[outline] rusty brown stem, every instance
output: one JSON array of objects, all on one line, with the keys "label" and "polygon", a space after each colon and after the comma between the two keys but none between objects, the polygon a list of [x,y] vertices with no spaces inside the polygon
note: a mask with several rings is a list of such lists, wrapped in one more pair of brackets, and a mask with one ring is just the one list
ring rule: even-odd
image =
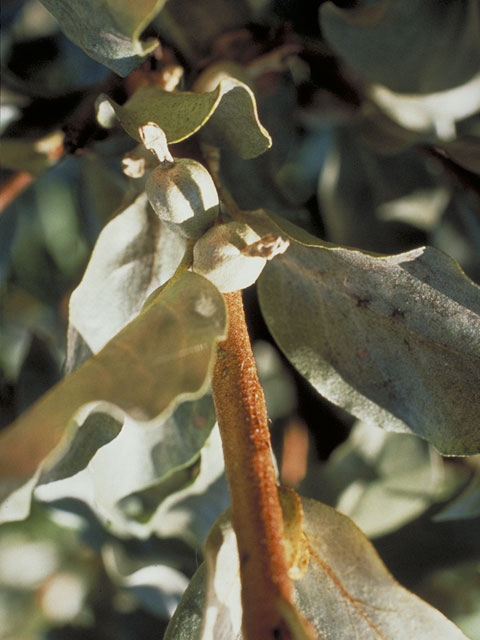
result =
[{"label": "rusty brown stem", "polygon": [[293,586],[289,577],[283,542],[283,519],[272,455],[266,407],[263,391],[258,378],[256,366],[246,325],[241,292],[225,294],[229,320],[227,339],[219,344],[213,375],[212,387],[222,441],[232,506],[232,522],[236,534],[239,553],[242,588],[243,632],[246,640],[288,640],[291,635],[280,612],[282,602],[293,603]]},{"label": "rusty brown stem", "polygon": [[6,207],[22,193],[34,180],[34,176],[30,173],[23,171],[18,171],[3,183],[0,188],[0,213],[2,213]]}]

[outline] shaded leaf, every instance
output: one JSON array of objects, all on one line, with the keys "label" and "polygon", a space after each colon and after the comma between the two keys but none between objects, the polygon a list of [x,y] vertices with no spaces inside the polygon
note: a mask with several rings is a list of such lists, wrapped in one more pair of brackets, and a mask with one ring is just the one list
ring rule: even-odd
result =
[{"label": "shaded leaf", "polygon": [[382,0],[374,2],[361,1],[353,8],[343,9],[330,2],[322,4],[320,11],[320,19],[323,32],[327,39],[352,68],[368,80],[384,84],[393,90],[406,93],[428,93],[444,90],[464,83],[477,73],[480,66],[480,50],[478,46],[480,35],[480,10],[476,0],[455,3],[438,3],[419,0]]},{"label": "shaded leaf", "polygon": [[86,0],[79,2],[72,0],[41,0],[42,4],[55,16],[61,28],[69,38],[89,55],[121,76],[126,76],[142,62],[143,58],[154,50],[158,45],[158,41],[154,39],[143,41],[139,39],[142,32],[164,5],[166,0],[142,0],[132,3],[128,0]]},{"label": "shaded leaf", "polygon": [[181,52],[193,67],[203,58],[210,55],[212,50],[212,44],[226,34],[244,28],[251,18],[251,8],[246,0],[238,0],[233,3],[222,0],[203,0],[199,3],[188,0],[177,0],[166,4],[165,8],[157,17],[155,24],[164,40],[175,45],[175,49]]},{"label": "shaded leaf", "polygon": [[[349,249],[326,245],[290,224],[282,222],[283,227],[307,244],[292,242],[288,252],[267,264],[258,281],[259,298],[264,317],[277,343],[298,370],[325,397],[367,422],[398,431],[409,429],[427,440],[446,455],[466,455],[480,452],[478,421],[480,406],[480,288],[467,278],[451,258],[432,248],[424,247],[394,256],[375,256]],[[261,213],[257,212],[248,218],[250,225],[261,224]]]},{"label": "shaded leaf", "polygon": [[253,158],[267,150],[271,145],[270,136],[259,121],[254,96],[250,88],[238,80],[229,78],[221,81],[214,91],[206,93],[178,92],[168,92],[156,87],[141,87],[122,107],[103,93],[97,100],[97,119],[102,126],[109,127],[114,125],[116,117],[130,136],[140,142],[138,127],[150,121],[159,125],[164,131],[169,143],[179,142],[189,137],[203,127],[202,133],[210,144],[221,147],[226,146],[233,148],[242,158]]},{"label": "shaded leaf", "polygon": [[134,536],[143,540],[153,535],[162,538],[178,537],[194,548],[200,550],[211,527],[221,512],[228,506],[229,498],[225,479],[221,443],[217,428],[211,433],[212,419],[201,425],[198,419],[209,405],[214,420],[211,398],[207,396],[196,401],[184,403],[168,418],[145,425],[137,424],[128,417],[118,437],[99,450],[84,470],[74,476],[40,485],[35,488],[35,499],[54,506],[72,498],[86,504],[109,531],[120,536]]},{"label": "shaded leaf", "polygon": [[419,438],[406,434],[388,433],[376,427],[360,422],[354,426],[348,439],[335,450],[325,464],[311,466],[306,478],[299,487],[302,494],[328,503],[353,520],[369,538],[384,535],[397,529],[421,515],[433,504],[444,499],[465,483],[465,474],[458,471],[456,465],[445,464],[440,455],[426,442]]},{"label": "shaded leaf", "polygon": [[[195,640],[200,637],[201,627],[205,601],[205,588],[207,577],[206,564],[202,563],[192,578],[173,616],[170,621],[164,636],[164,640]],[[229,640],[238,640],[239,636],[228,636]]]},{"label": "shaded leaf", "polygon": [[368,91],[370,97],[391,120],[409,132],[416,132],[417,136],[432,142],[453,140],[456,135],[456,123],[476,114],[480,108],[480,73],[477,73],[470,81],[452,89],[423,95],[407,95],[391,91],[382,85],[372,85]]},{"label": "shaded leaf", "polygon": [[36,140],[29,140],[13,138],[2,138],[0,145],[0,166],[4,168],[16,171],[25,171],[34,174],[38,174],[56,163],[60,158],[63,152],[63,139],[64,135],[61,131],[57,131]]},{"label": "shaded leaf", "polygon": [[352,245],[362,249],[389,252],[398,251],[399,239],[407,235],[406,223],[421,229],[429,230],[437,224],[448,203],[449,193],[429,171],[424,158],[416,151],[408,150],[384,156],[359,143],[357,136],[345,130],[337,132],[320,174],[318,193],[322,216],[328,239],[337,244]]},{"label": "shaded leaf", "polygon": [[443,144],[442,146],[450,158],[462,166],[470,171],[480,174],[480,141],[479,137],[469,136],[462,136],[455,140]]},{"label": "shaded leaf", "polygon": [[171,495],[164,500],[153,517],[150,524],[151,530],[161,537],[179,537],[195,549],[202,550],[208,533],[216,520],[229,504],[229,494],[226,479],[224,473],[224,465],[221,438],[216,426],[201,451],[199,473],[191,485]]},{"label": "shaded leaf", "polygon": [[480,517],[480,473],[476,472],[466,487],[456,499],[446,505],[440,512],[435,515],[434,520],[439,521],[462,519],[475,518]]},{"label": "shaded leaf", "polygon": [[27,412],[0,435],[1,476],[22,476],[33,473],[42,460],[54,450],[67,434],[73,416],[84,404],[103,400],[102,409],[115,416],[119,409],[141,420],[153,420],[170,407],[174,401],[198,395],[204,388],[214,355],[216,341],[224,335],[226,319],[223,297],[208,281],[197,275],[187,272],[150,302],[141,313],[107,344],[98,355],[93,356],[57,385]]},{"label": "shaded leaf", "polygon": [[122,557],[115,545],[109,544],[103,550],[103,559],[109,576],[113,583],[127,590],[142,606],[156,615],[167,619],[171,616],[188,584],[188,580],[184,574],[174,568],[157,563],[143,566],[132,571],[124,572],[122,565]]},{"label": "shaded leaf", "polygon": [[[349,519],[331,508],[309,499],[302,499],[303,521],[299,534],[308,564],[300,579],[294,581],[298,611],[312,623],[319,638],[335,640],[339,638],[385,638],[402,640],[406,637],[452,640],[466,636],[439,612],[402,587],[394,580],[365,536]],[[206,568],[202,565],[193,578],[183,597],[167,630],[166,639],[183,638],[209,640],[223,637],[241,640],[240,570],[236,540],[228,515],[224,514],[211,530],[206,548]],[[204,612],[202,627],[200,623],[200,606]],[[189,635],[183,634],[183,628]]]}]

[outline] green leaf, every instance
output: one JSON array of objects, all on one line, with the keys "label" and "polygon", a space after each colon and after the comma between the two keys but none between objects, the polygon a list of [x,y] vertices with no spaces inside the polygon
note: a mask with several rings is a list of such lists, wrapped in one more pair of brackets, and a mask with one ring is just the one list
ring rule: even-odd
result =
[{"label": "green leaf", "polygon": [[[407,637],[437,640],[465,639],[464,634],[438,611],[398,584],[391,575],[364,534],[347,518],[326,505],[304,498],[302,502],[303,510],[303,522],[301,528],[295,527],[302,550],[302,571],[295,583],[297,609],[313,624],[319,638],[332,639],[358,637],[369,639],[385,638],[402,640]],[[213,640],[217,638],[241,639],[240,571],[236,540],[228,515],[224,514],[215,525],[209,536],[206,547],[206,573],[203,564],[193,578],[178,607],[166,633],[166,639]],[[204,613],[200,624],[200,606]]]},{"label": "green leaf", "polygon": [[[180,538],[196,550],[201,551],[210,528],[229,503],[229,496],[225,477],[221,441],[217,428],[211,431],[214,415],[212,400],[208,395],[196,401],[184,403],[167,419],[155,421],[148,425],[140,424],[127,417],[119,435],[99,450],[85,468],[75,475],[57,480],[45,475],[35,489],[35,500],[54,506],[66,499],[73,498],[86,504],[110,532],[120,537],[131,536],[143,539],[154,536],[164,539]],[[201,414],[211,407],[211,415],[204,424]]]},{"label": "green leaf", "polygon": [[435,609],[399,585],[387,570],[371,544],[361,531],[347,518],[331,508],[312,500],[302,499],[304,511],[304,525],[303,530],[307,537],[310,554],[310,562],[304,578],[296,583],[297,594],[302,612],[326,638],[344,638],[356,635],[363,638],[414,638],[446,640],[465,638],[463,633]]},{"label": "green leaf", "polygon": [[148,611],[161,618],[167,619],[171,616],[188,584],[186,576],[176,569],[159,563],[152,558],[150,564],[134,568],[124,567],[126,563],[121,549],[113,544],[107,544],[102,551],[102,556],[108,574],[113,583],[127,591]]},{"label": "green leaf", "polygon": [[480,474],[478,471],[473,476],[467,486],[456,499],[446,505],[440,512],[435,515],[434,520],[440,521],[475,518],[480,517]]},{"label": "green leaf", "polygon": [[[164,640],[196,640],[200,637],[205,598],[205,587],[207,576],[206,567],[205,563],[202,563],[192,578],[177,607],[173,616],[170,621],[164,636]],[[240,636],[235,636],[229,635],[224,637],[230,640],[237,640]]]},{"label": "green leaf", "polygon": [[61,28],[69,38],[89,55],[121,76],[126,76],[138,66],[144,58],[158,46],[158,42],[155,38],[144,41],[139,39],[142,32],[165,4],[165,0],[139,0],[133,3],[128,0],[84,0],[80,3],[73,0],[41,0],[42,4],[55,16]]},{"label": "green leaf", "polygon": [[155,122],[163,129],[169,143],[179,142],[189,137],[203,127],[202,133],[209,144],[220,147],[227,146],[232,148],[243,158],[253,158],[267,150],[271,145],[270,136],[261,124],[258,118],[254,94],[248,86],[232,77],[221,81],[214,91],[206,93],[178,92],[168,92],[156,87],[141,87],[122,107],[103,93],[97,99],[97,119],[102,126],[109,127],[114,125],[116,117],[129,135],[140,142],[138,127],[150,121]]},{"label": "green leaf", "polygon": [[72,419],[77,411],[86,404],[101,402],[101,410],[114,416],[123,412],[139,420],[154,420],[170,408],[175,401],[196,397],[203,392],[214,356],[216,341],[225,335],[226,314],[223,297],[206,279],[187,272],[150,301],[137,318],[130,323],[96,355],[89,359],[56,386],[27,412],[0,435],[0,472],[2,476],[29,476],[46,457],[50,456],[50,464],[59,452],[54,451],[67,435],[72,436]]},{"label": "green leaf", "polygon": [[329,240],[337,244],[349,245],[378,252],[391,252],[398,250],[399,238],[406,235],[405,223],[424,230],[434,228],[447,206],[450,192],[434,178],[423,157],[415,150],[408,149],[399,153],[384,155],[377,153],[364,144],[359,143],[357,134],[344,130],[334,134],[334,143],[328,153],[320,175],[318,194],[323,220]]},{"label": "green leaf", "polygon": [[[374,256],[356,250],[320,244],[317,239],[282,221],[283,227],[303,241],[293,241],[286,253],[267,264],[258,281],[259,298],[264,317],[277,343],[297,369],[324,396],[366,422],[395,431],[410,430],[424,438],[446,455],[468,455],[480,452],[480,435],[478,425],[480,406],[480,288],[467,278],[451,258],[432,248],[424,247],[394,256]],[[261,211],[247,217],[250,225],[261,224]]]},{"label": "green leaf", "polygon": [[465,483],[466,473],[455,465],[446,464],[439,454],[426,442],[419,438],[406,434],[388,433],[376,427],[359,422],[354,427],[348,439],[334,450],[326,463],[311,467],[298,490],[303,494],[328,503],[353,520],[369,538],[381,536],[396,530],[419,516],[435,503],[444,500]]},{"label": "green leaf", "polygon": [[63,151],[63,140],[64,134],[60,131],[56,131],[52,133],[36,140],[31,140],[12,138],[2,138],[0,145],[0,166],[4,168],[16,171],[25,171],[34,174],[39,174],[51,166],[57,163],[61,156]]},{"label": "green leaf", "polygon": [[246,24],[252,19],[252,6],[245,0],[237,0],[233,3],[222,0],[204,0],[200,3],[189,0],[175,0],[175,2],[168,2],[155,21],[155,26],[159,31],[162,41],[166,41],[188,61],[191,67],[195,68],[199,61],[211,55],[212,47],[223,37],[227,37],[244,29]]},{"label": "green leaf", "polygon": [[439,3],[420,0],[381,0],[373,2],[363,0],[350,9],[343,9],[330,2],[324,3],[319,11],[322,31],[333,47],[355,71],[370,81],[381,83],[395,91],[407,93],[427,93],[441,91],[464,83],[477,73],[480,65],[480,50],[478,43],[480,36],[480,13],[477,0],[466,0],[462,2]]},{"label": "green leaf", "polygon": [[[145,194],[141,194],[136,200],[115,216],[104,228],[98,238],[82,280],[71,296],[69,304],[69,318],[70,332],[77,331],[92,353],[96,353],[131,320],[137,316],[149,294],[172,276],[182,257],[185,249],[185,242],[179,235],[165,227],[151,209]],[[70,340],[68,352],[69,370],[77,364],[71,354],[74,346]]]},{"label": "green leaf", "polygon": [[197,550],[202,550],[209,531],[218,517],[229,505],[229,494],[226,479],[224,473],[224,465],[221,438],[216,426],[201,451],[199,474],[190,485],[166,498],[158,508],[150,523],[149,530],[161,537],[178,537]]}]

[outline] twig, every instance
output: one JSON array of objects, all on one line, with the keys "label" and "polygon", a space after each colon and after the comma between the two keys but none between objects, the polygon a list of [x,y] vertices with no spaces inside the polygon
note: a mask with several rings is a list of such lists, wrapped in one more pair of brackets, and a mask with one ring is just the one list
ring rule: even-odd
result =
[{"label": "twig", "polygon": [[34,180],[34,175],[25,171],[18,171],[3,183],[0,188],[0,215],[4,210],[4,209],[24,191]]},{"label": "twig", "polygon": [[283,519],[273,463],[267,414],[263,390],[259,382],[246,324],[241,292],[225,294],[230,328],[226,340],[219,344],[212,382],[212,389],[223,446],[226,470],[232,502],[232,519],[239,551],[242,588],[243,630],[246,640],[286,640],[292,637],[281,610],[284,603],[293,604],[293,586],[289,576],[283,540]]}]

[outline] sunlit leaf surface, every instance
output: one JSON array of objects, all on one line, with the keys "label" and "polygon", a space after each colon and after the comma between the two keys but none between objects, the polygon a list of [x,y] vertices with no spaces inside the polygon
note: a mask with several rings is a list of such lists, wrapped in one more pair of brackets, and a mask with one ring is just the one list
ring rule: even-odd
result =
[{"label": "sunlit leaf surface", "polygon": [[[261,308],[272,335],[290,360],[321,394],[363,420],[391,430],[405,431],[407,427],[430,442],[442,453],[452,455],[474,454],[480,451],[478,420],[480,407],[480,289],[464,275],[453,260],[433,248],[423,247],[399,255],[380,257],[341,247],[321,246],[316,238],[310,237],[310,245],[293,241],[288,251],[268,264],[258,282]],[[308,242],[308,234],[302,233],[303,242]]]},{"label": "sunlit leaf surface", "polygon": [[[295,582],[296,604],[300,612],[312,623],[319,638],[335,640],[339,638],[402,640],[407,637],[437,640],[465,639],[463,633],[435,609],[399,585],[390,574],[367,538],[350,520],[333,509],[313,500],[302,499],[303,513],[303,532],[306,537],[302,539],[307,565],[303,574]],[[167,630],[166,639],[212,640],[223,637],[238,640],[242,639],[239,564],[236,539],[226,514],[218,520],[210,535],[206,548],[206,572],[203,564],[189,586]],[[204,612],[201,620],[201,606]]]},{"label": "sunlit leaf surface", "polygon": [[184,240],[162,224],[151,208],[146,197],[144,193],[112,219],[104,228],[98,238],[82,280],[71,296],[69,304],[69,319],[70,329],[75,328],[93,353],[97,353],[114,335],[139,313],[147,297],[154,289],[163,284],[170,278],[181,259],[185,248]]},{"label": "sunlit leaf surface", "polygon": [[139,39],[142,32],[164,5],[166,0],[139,0],[133,3],[128,0],[84,0],[80,2],[73,0],[41,0],[43,5],[55,16],[66,35],[89,55],[121,76],[126,76],[154,49],[158,46],[158,41],[154,39],[143,41]]},{"label": "sunlit leaf surface", "polygon": [[189,137],[203,127],[202,132],[210,144],[221,147],[226,146],[232,148],[243,158],[253,158],[267,150],[271,144],[270,136],[261,124],[258,117],[254,95],[247,85],[233,78],[223,79],[214,91],[206,93],[178,92],[168,92],[156,87],[142,87],[122,106],[107,96],[102,94],[97,101],[97,120],[105,127],[113,126],[116,117],[130,136],[139,141],[138,127],[150,121],[156,122],[164,131],[169,143],[175,143]]},{"label": "sunlit leaf surface", "polygon": [[136,419],[153,420],[170,407],[176,399],[196,396],[204,390],[214,353],[216,342],[223,335],[226,319],[223,298],[212,284],[201,277],[187,272],[148,304],[145,309],[96,355],[89,359],[54,388],[1,435],[0,442],[1,461],[0,468],[3,476],[23,476],[34,472],[39,463],[61,442],[76,411],[89,402],[103,401],[105,410],[118,414],[118,407]]}]

